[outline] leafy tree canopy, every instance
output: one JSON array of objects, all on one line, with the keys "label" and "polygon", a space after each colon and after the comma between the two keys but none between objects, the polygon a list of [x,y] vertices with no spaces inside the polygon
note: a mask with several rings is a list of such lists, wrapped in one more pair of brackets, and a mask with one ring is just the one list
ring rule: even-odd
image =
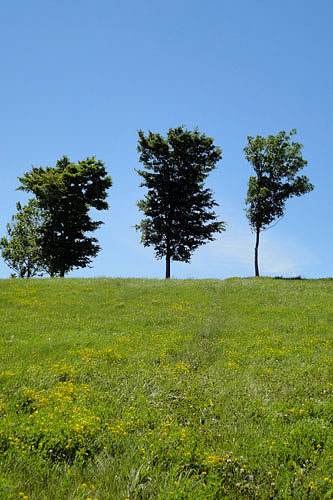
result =
[{"label": "leafy tree canopy", "polygon": [[260,231],[268,228],[272,222],[284,215],[286,200],[294,196],[300,196],[311,191],[314,187],[305,175],[297,175],[307,164],[302,155],[302,144],[291,141],[291,137],[297,133],[294,128],[288,135],[285,131],[281,131],[275,136],[270,134],[267,138],[260,136],[248,137],[248,144],[244,149],[246,158],[252,165],[256,175],[250,176],[246,201],[247,208],[246,213],[251,228],[256,232],[257,238],[255,252],[255,263],[256,275],[259,275],[257,255],[258,251]]},{"label": "leafy tree canopy", "polygon": [[41,211],[35,199],[31,199],[25,207],[18,202],[16,206],[18,212],[12,216],[12,222],[7,224],[7,236],[0,239],[0,247],[2,256],[7,265],[21,278],[27,277],[28,278],[41,275],[44,270],[39,240],[44,221]]},{"label": "leafy tree canopy", "polygon": [[112,185],[111,179],[107,174],[104,164],[92,157],[74,164],[65,156],[57,162],[56,167],[34,167],[22,177],[18,178],[21,184],[20,189],[34,194],[38,204],[46,216],[41,239],[42,256],[51,276],[59,275],[63,276],[72,269],[87,266],[100,250],[96,238],[85,235],[94,231],[103,223],[100,221],[93,221],[89,215],[89,211],[92,207],[99,211],[109,208],[106,200],[108,188]]},{"label": "leafy tree canopy", "polygon": [[213,199],[211,190],[205,188],[204,182],[210,172],[216,167],[216,163],[221,159],[222,151],[213,144],[213,139],[201,133],[195,128],[193,132],[180,127],[169,129],[166,137],[150,131],[147,136],[140,129],[138,144],[139,160],[143,163],[145,170],[137,170],[138,174],[143,178],[142,186],[148,189],[144,199],[138,202],[139,209],[144,213],[145,217],[136,227],[142,234],[141,240],[144,246],[153,246],[157,258],[166,257],[166,277],[170,277],[170,260],[188,262],[194,250],[208,241],[214,240],[214,233],[225,231],[225,224],[218,221],[213,209],[217,204]]}]

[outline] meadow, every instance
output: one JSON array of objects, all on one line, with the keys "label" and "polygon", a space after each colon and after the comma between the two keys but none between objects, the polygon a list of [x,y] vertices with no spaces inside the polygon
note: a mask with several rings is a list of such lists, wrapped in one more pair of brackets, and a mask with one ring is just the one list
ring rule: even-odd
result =
[{"label": "meadow", "polygon": [[186,281],[169,280],[99,279],[0,280],[1,327],[0,336],[0,500],[211,500],[228,499],[296,500],[333,498],[333,387],[332,352],[333,330],[333,280],[277,280],[268,278]]}]

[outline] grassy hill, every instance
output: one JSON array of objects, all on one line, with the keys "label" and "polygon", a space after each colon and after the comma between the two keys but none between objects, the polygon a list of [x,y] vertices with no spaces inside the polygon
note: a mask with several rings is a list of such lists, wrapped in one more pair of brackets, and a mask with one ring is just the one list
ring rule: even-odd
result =
[{"label": "grassy hill", "polygon": [[176,281],[103,279],[65,280],[0,280],[1,331],[0,336],[0,499],[58,500],[285,499],[333,499],[333,406],[332,402],[333,280],[296,281],[236,278],[223,281]]}]

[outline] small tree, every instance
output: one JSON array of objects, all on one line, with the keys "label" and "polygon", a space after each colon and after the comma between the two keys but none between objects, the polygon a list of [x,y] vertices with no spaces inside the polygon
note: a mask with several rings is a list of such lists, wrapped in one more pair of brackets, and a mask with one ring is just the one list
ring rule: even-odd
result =
[{"label": "small tree", "polygon": [[112,184],[111,178],[107,174],[103,163],[92,157],[74,164],[65,156],[57,162],[56,167],[34,167],[22,177],[19,178],[21,185],[18,189],[34,193],[39,207],[46,215],[46,219],[42,229],[40,241],[41,245],[42,259],[50,275],[63,277],[66,273],[75,268],[86,267],[100,250],[96,238],[85,235],[96,230],[103,223],[99,221],[93,221],[88,214],[91,207],[97,210],[103,210],[108,208],[108,204],[105,200],[107,196],[107,190]]},{"label": "small tree", "polygon": [[3,237],[0,241],[0,247],[3,259],[10,268],[21,278],[28,278],[43,274],[43,269],[42,258],[40,244],[40,232],[44,222],[43,217],[35,199],[31,199],[27,205],[22,207],[20,203],[16,204],[17,213],[11,217],[12,222],[7,224],[7,237]]},{"label": "small tree", "polygon": [[269,228],[272,222],[282,217],[284,213],[286,200],[294,196],[300,196],[313,190],[314,187],[306,176],[297,176],[298,172],[306,166],[307,161],[303,159],[301,151],[303,145],[297,142],[291,142],[291,136],[297,133],[294,128],[288,135],[285,131],[279,132],[276,136],[270,135],[266,138],[258,135],[256,138],[248,137],[248,144],[244,149],[246,158],[252,165],[256,175],[249,178],[247,197],[245,201],[248,206],[246,213],[251,229],[256,234],[255,251],[255,275],[259,277],[258,254],[260,232]]},{"label": "small tree", "polygon": [[211,190],[204,187],[204,182],[208,175],[215,167],[217,162],[221,159],[222,151],[213,144],[213,139],[202,134],[196,129],[192,132],[181,127],[168,130],[166,138],[150,131],[146,137],[140,129],[138,144],[139,160],[143,163],[145,170],[137,170],[138,174],[144,179],[140,187],[146,187],[148,191],[143,200],[138,201],[137,205],[146,217],[135,228],[141,231],[141,241],[144,246],[153,246],[158,259],[165,257],[166,261],[166,278],[170,277],[170,260],[185,262],[189,262],[191,255],[195,249],[209,241],[214,240],[213,233],[219,233],[225,230],[225,224],[216,220],[217,218],[212,208],[218,204],[213,200]]}]

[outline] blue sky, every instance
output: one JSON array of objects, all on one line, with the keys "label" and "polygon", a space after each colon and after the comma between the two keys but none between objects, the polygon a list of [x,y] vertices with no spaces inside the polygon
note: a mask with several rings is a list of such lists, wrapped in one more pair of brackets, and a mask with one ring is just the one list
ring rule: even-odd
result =
[{"label": "blue sky", "polygon": [[[15,191],[19,184],[17,178],[33,166],[52,166],[65,153],[73,162],[94,155],[105,163],[114,183],[109,196],[110,210],[98,215],[105,223],[96,235],[103,249],[90,268],[74,271],[71,276],[164,277],[164,262],[155,260],[153,250],[140,246],[140,236],[132,227],[142,218],[135,204],[145,194],[134,168],[140,167],[136,150],[138,128],[165,134],[169,128],[183,124],[190,128],[196,126],[222,148],[224,157],[207,181],[219,206],[216,211],[227,224],[227,231],[194,253],[191,264],[173,263],[171,273],[174,278],[221,278],[253,275],[253,251],[254,241],[244,213],[244,204],[251,167],[245,160],[243,151],[247,136],[274,134],[281,130],[298,129],[296,140],[304,144],[303,155],[309,162],[304,172],[315,186],[313,193],[288,201],[284,218],[272,229],[263,233],[260,250],[261,273],[267,275],[301,275],[308,278],[333,276],[331,253],[332,242],[331,201],[332,183],[331,150],[333,131],[333,3],[329,0],[281,0],[275,3],[264,0],[165,0],[15,0],[1,3],[0,19],[1,87],[0,141],[1,149],[1,195],[0,234],[5,235],[5,226],[15,211],[16,201],[26,202],[25,193]],[[10,276],[9,268],[0,259],[0,278]]]}]

